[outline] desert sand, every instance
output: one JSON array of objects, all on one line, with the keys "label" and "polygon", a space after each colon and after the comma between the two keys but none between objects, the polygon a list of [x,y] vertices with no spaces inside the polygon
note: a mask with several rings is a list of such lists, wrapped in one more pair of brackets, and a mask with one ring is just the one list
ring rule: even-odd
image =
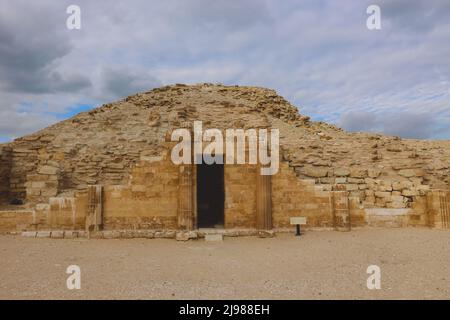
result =
[{"label": "desert sand", "polygon": [[[0,236],[0,299],[7,299],[408,299],[450,299],[450,232],[418,228],[394,229],[373,229],[369,228],[347,232],[325,231],[307,231],[299,238],[291,234],[279,234],[274,238],[227,238],[222,242],[208,242],[197,240],[182,242],[166,239],[95,240],[79,239],[32,239],[8,235]],[[81,268],[81,290],[68,290],[66,284],[66,267],[76,264]],[[369,290],[366,285],[367,277],[366,268],[374,264],[381,268],[381,290]]]}]

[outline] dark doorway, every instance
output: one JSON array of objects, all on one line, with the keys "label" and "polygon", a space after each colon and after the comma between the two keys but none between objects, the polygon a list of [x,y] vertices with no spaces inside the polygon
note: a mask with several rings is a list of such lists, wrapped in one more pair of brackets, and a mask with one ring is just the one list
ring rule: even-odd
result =
[{"label": "dark doorway", "polygon": [[220,164],[214,164],[208,165],[204,163],[197,165],[197,220],[198,228],[224,228],[224,165]]}]

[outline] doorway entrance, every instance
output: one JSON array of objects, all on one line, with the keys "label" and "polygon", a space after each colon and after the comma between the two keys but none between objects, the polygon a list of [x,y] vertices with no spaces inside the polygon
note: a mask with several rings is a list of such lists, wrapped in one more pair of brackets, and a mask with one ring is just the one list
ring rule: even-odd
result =
[{"label": "doorway entrance", "polygon": [[202,163],[202,164],[197,165],[197,228],[224,228],[224,202],[225,198],[224,183],[224,164],[212,164],[210,165]]}]

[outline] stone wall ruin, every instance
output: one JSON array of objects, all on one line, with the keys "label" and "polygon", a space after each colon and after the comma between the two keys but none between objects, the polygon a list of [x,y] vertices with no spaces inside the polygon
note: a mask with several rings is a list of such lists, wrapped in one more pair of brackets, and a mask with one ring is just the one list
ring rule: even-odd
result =
[{"label": "stone wall ruin", "polygon": [[[93,225],[118,235],[123,230],[147,231],[154,235],[164,229],[171,238],[175,230],[196,231],[195,166],[188,168],[174,165],[167,156],[172,144],[168,141],[171,131],[199,119],[208,128],[276,128],[280,130],[281,155],[279,172],[268,180],[261,179],[256,165],[225,165],[225,228],[244,235],[263,229],[290,230],[289,217],[302,216],[307,218],[309,228],[332,228],[344,231],[363,226],[381,226],[400,227],[413,226],[449,228],[448,216],[450,181],[450,142],[408,140],[368,133],[347,133],[333,126],[318,122],[312,122],[300,115],[295,107],[271,90],[253,87],[241,87],[204,84],[192,86],[176,85],[141,93],[81,114],[8,144],[0,145],[0,231],[26,230],[30,231],[61,230],[82,232]],[[101,222],[90,223],[92,201],[89,191],[94,186],[102,187]],[[24,204],[11,207],[13,199],[23,200]]]}]

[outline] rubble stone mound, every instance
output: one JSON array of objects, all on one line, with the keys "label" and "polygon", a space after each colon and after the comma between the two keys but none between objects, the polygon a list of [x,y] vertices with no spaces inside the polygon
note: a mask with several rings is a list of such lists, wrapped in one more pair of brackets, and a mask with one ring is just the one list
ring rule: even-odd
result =
[{"label": "rubble stone mound", "polygon": [[[405,139],[373,133],[351,133],[322,122],[314,122],[299,113],[298,109],[272,90],[259,87],[229,86],[210,84],[188,85],[176,84],[137,94],[78,115],[32,134],[0,146],[0,210],[5,214],[22,211],[20,219],[13,215],[9,228],[56,225],[68,229],[84,226],[96,203],[103,202],[101,224],[112,229],[119,227],[139,229],[196,229],[196,210],[195,198],[191,204],[192,217],[185,219],[180,216],[182,181],[179,168],[170,163],[170,134],[175,129],[189,126],[195,121],[202,121],[204,129],[213,128],[224,129],[277,128],[280,132],[281,171],[270,182],[270,225],[263,229],[288,227],[290,216],[307,216],[309,226],[334,227],[340,224],[350,225],[378,223],[385,220],[391,224],[410,225],[450,224],[447,220],[450,183],[450,141],[432,141]],[[247,175],[256,170],[249,165],[241,167],[225,166],[225,228],[261,228],[258,224],[258,178],[250,179]],[[134,203],[135,215],[124,208],[118,209],[114,199],[128,199]],[[67,215],[65,222],[58,222],[57,212],[45,221],[36,216],[58,210],[61,216]],[[103,186],[101,199],[92,194],[92,186]],[[337,213],[341,204],[348,215],[343,218]],[[31,210],[33,223],[27,223],[26,213]],[[240,197],[255,199],[255,203],[247,204]],[[194,176],[192,186],[195,195],[196,180]],[[158,204],[150,209],[151,201]],[[356,210],[352,218],[350,210]],[[342,194],[346,201],[339,200]]]}]

